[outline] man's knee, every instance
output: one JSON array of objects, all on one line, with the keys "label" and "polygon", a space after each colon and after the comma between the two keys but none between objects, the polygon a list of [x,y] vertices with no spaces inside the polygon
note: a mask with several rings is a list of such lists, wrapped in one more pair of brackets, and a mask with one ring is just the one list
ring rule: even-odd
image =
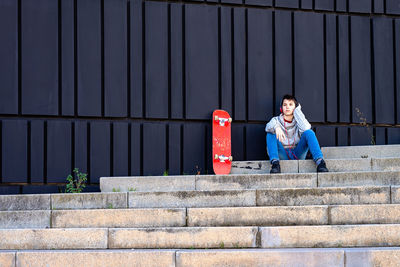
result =
[{"label": "man's knee", "polygon": [[315,136],[315,134],[313,130],[311,129],[307,130],[302,134],[305,135],[306,137]]}]

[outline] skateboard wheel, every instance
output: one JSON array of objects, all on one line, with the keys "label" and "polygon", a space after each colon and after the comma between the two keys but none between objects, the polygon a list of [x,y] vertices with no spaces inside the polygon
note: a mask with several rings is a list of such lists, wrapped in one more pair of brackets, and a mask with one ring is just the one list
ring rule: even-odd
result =
[{"label": "skateboard wheel", "polygon": [[214,116],[214,120],[218,121],[219,119],[219,117],[218,116]]},{"label": "skateboard wheel", "polygon": [[233,157],[231,156],[229,156],[229,161],[233,161]]},{"label": "skateboard wheel", "polygon": [[228,121],[230,124],[232,122],[232,118],[229,118]]},{"label": "skateboard wheel", "polygon": [[215,153],[214,159],[218,159],[218,155],[216,154]]}]

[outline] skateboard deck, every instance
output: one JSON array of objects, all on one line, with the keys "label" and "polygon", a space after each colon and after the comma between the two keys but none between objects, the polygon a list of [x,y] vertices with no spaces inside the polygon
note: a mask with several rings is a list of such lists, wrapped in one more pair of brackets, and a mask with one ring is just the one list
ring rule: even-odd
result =
[{"label": "skateboard deck", "polygon": [[215,174],[229,174],[231,169],[232,162],[231,149],[231,125],[232,119],[226,111],[222,110],[215,110],[212,115],[212,140],[213,162],[213,169]]}]

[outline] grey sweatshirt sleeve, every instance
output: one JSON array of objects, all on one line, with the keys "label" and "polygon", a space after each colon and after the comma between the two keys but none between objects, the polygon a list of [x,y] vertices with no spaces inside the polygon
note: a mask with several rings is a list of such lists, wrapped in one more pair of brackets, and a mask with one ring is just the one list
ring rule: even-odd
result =
[{"label": "grey sweatshirt sleeve", "polygon": [[294,113],[294,118],[296,121],[298,128],[301,134],[307,130],[311,129],[311,125],[305,117],[301,109],[301,105],[299,103],[298,107],[295,108]]},{"label": "grey sweatshirt sleeve", "polygon": [[266,125],[265,131],[270,133],[275,134],[275,128],[278,122],[277,119],[277,117],[273,117]]}]

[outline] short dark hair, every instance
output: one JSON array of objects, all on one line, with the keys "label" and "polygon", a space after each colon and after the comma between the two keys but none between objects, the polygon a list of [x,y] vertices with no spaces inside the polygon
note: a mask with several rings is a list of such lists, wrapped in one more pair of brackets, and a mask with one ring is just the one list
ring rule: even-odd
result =
[{"label": "short dark hair", "polygon": [[292,95],[287,94],[285,95],[284,95],[281,101],[281,106],[283,106],[283,103],[285,99],[288,100],[292,100],[294,101],[296,106],[297,106],[297,102],[298,103],[296,98]]}]

